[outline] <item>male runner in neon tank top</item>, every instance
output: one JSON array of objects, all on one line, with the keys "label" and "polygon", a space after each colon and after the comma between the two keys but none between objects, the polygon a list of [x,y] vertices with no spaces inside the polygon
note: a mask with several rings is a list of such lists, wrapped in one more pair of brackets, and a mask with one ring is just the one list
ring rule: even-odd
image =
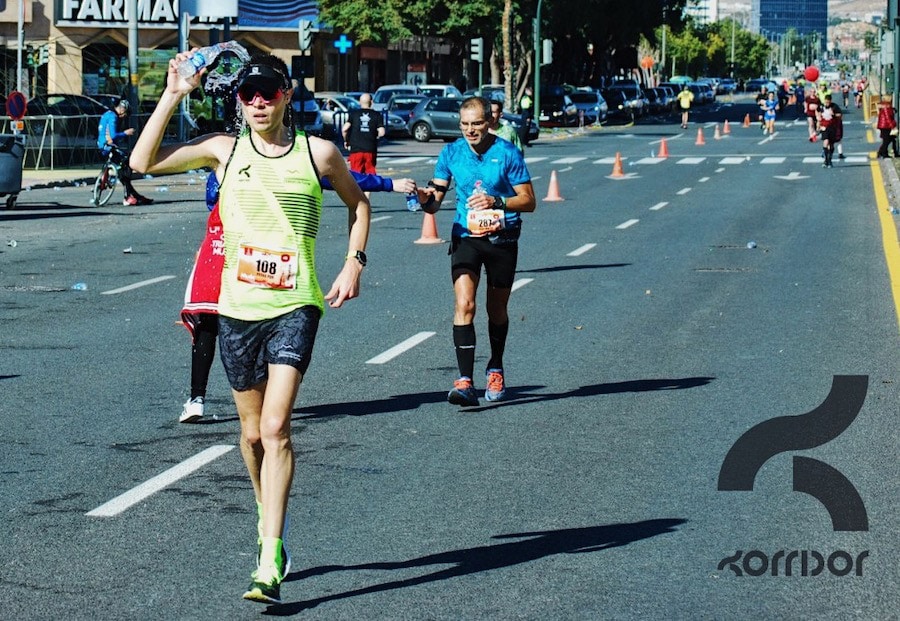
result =
[{"label": "male runner in neon tank top", "polygon": [[[196,51],[177,54],[169,63],[167,84],[132,153],[133,168],[143,172],[166,174],[208,167],[221,179],[220,210],[223,224],[225,258],[219,303],[219,347],[241,422],[241,451],[253,485],[259,518],[257,565],[243,598],[266,603],[280,603],[280,585],[290,569],[289,558],[283,540],[286,511],[294,469],[290,417],[299,386],[309,363],[318,323],[326,300],[333,309],[358,296],[370,221],[370,204],[351,176],[340,153],[332,143],[296,132],[290,114],[291,85],[284,62],[270,55],[254,57],[239,76],[237,93],[247,130],[238,137],[225,133],[209,134],[186,143],[161,146],[166,125],[184,97],[200,84],[202,73],[187,79],[178,76],[177,65]],[[351,214],[346,262],[324,297],[316,278],[314,250],[321,215],[322,191],[316,171],[329,180]]]}]

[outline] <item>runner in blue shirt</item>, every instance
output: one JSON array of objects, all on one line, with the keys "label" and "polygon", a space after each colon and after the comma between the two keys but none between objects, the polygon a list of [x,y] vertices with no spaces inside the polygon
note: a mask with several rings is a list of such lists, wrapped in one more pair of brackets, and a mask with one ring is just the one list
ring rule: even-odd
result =
[{"label": "runner in blue shirt", "polygon": [[456,211],[453,226],[451,252],[451,271],[455,295],[453,336],[460,376],[447,396],[450,403],[463,406],[477,406],[478,400],[473,384],[476,335],[474,325],[477,286],[484,266],[487,282],[486,304],[491,355],[487,365],[485,399],[497,402],[505,397],[503,358],[509,325],[507,306],[515,275],[521,226],[520,213],[534,211],[536,203],[531,180],[522,155],[513,144],[489,132],[490,104],[485,98],[472,97],[463,101],[460,110],[460,127],[464,137],[444,147],[439,156],[433,179],[419,194],[425,211],[433,214],[439,209],[452,179],[456,179]]}]

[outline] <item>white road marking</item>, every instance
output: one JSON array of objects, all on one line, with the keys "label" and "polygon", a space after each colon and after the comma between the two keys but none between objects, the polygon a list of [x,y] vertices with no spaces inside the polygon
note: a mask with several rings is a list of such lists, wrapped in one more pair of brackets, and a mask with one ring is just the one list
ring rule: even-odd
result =
[{"label": "white road marking", "polygon": [[630,219],[617,226],[616,225],[616,229],[623,230],[628,228],[638,223],[640,219]]},{"label": "white road marking", "polygon": [[[616,159],[614,156],[612,157],[607,157],[596,160],[592,163],[597,164],[614,164]],[[622,157],[620,159],[623,161],[628,158]]]},{"label": "white road marking", "polygon": [[710,178],[708,177],[703,177],[698,180],[699,183],[704,183],[708,181],[709,181]]},{"label": "white road marking", "polygon": [[668,205],[668,202],[661,202],[649,208],[651,209],[650,210],[656,211],[660,210]]},{"label": "white road marking", "polygon": [[743,157],[726,157],[717,162],[721,165],[735,165],[744,163],[747,159]]},{"label": "white road marking", "polygon": [[680,159],[676,162],[677,164],[694,165],[702,163],[706,158],[704,157],[685,157]]},{"label": "white road marking", "polygon": [[688,193],[693,189],[689,187],[686,187],[675,193],[678,195],[684,195]]},{"label": "white road marking", "polygon": [[383,364],[402,354],[435,335],[436,333],[432,331],[424,331],[416,334],[395,346],[376,356],[367,361],[366,364]]},{"label": "white road marking", "polygon": [[567,254],[567,256],[576,257],[581,255],[596,247],[597,243],[588,243]]},{"label": "white road marking", "polygon": [[714,171],[717,173],[719,173],[724,172],[725,168],[719,168]]},{"label": "white road marking", "polygon": [[819,164],[823,162],[823,158],[820,156],[808,156],[803,158],[802,162],[805,164],[809,164],[814,163]]},{"label": "white road marking", "polygon": [[761,159],[760,164],[782,164],[787,159],[784,157],[773,157],[765,157]]},{"label": "white road marking", "polygon": [[385,216],[381,216],[377,217],[371,219],[370,222],[373,223],[386,220],[392,218],[392,216],[386,215]]},{"label": "white road marking", "polygon": [[563,173],[561,172],[567,172],[573,170],[573,167],[569,166],[568,167],[561,169],[557,172]]},{"label": "white road marking", "polygon": [[661,162],[666,160],[667,158],[650,157],[646,157],[639,160],[634,163],[639,164],[643,164],[650,165],[657,164]]},{"label": "white road marking", "polygon": [[165,471],[132,489],[85,514],[91,517],[111,517],[119,514],[164,488],[197,470],[203,466],[234,449],[235,445],[217,445],[206,449],[196,455]]},{"label": "white road marking", "polygon": [[511,291],[515,291],[524,286],[532,282],[535,279],[529,278],[521,278],[516,280],[515,280],[511,288]]},{"label": "white road marking", "polygon": [[844,162],[849,163],[867,163],[869,160],[869,158],[864,156],[847,156]]},{"label": "white road marking", "polygon": [[584,160],[588,158],[582,157],[565,157],[552,161],[551,164],[571,164],[579,162]]},{"label": "white road marking", "polygon": [[112,295],[136,289],[168,280],[175,278],[175,275],[167,275],[139,282],[119,288],[101,292],[102,295]]},{"label": "white road marking", "polygon": [[546,157],[526,157],[525,160],[526,164],[534,163],[546,160],[549,159]]}]

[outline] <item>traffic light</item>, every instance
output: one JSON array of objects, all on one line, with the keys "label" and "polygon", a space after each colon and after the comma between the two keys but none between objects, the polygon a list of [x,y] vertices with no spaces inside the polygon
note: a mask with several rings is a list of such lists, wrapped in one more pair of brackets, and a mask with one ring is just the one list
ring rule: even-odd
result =
[{"label": "traffic light", "polygon": [[553,41],[549,39],[543,39],[542,43],[543,45],[542,56],[542,60],[541,65],[547,65],[552,64],[553,50]]},{"label": "traffic light", "polygon": [[483,45],[483,38],[479,37],[480,38],[474,38],[470,40],[471,48],[470,58],[480,63],[484,62]]},{"label": "traffic light", "polygon": [[312,32],[313,21],[302,19],[299,22],[299,50],[306,51],[311,47],[313,30]]},{"label": "traffic light", "polygon": [[38,66],[43,65],[49,63],[49,44],[45,44],[39,47],[39,55]]}]

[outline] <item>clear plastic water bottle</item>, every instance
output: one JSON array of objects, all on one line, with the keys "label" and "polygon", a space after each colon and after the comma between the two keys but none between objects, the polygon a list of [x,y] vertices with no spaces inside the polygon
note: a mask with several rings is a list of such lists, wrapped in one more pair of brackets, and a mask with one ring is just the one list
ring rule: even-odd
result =
[{"label": "clear plastic water bottle", "polygon": [[234,53],[244,62],[249,61],[249,55],[246,50],[241,45],[234,41],[227,41],[199,49],[189,58],[183,61],[178,65],[177,70],[180,76],[186,79],[190,78],[206,67],[212,64],[219,55],[226,51],[230,51]]},{"label": "clear plastic water bottle", "polygon": [[77,291],[84,291],[88,289],[86,283],[81,282],[77,282],[71,286],[71,289]]},{"label": "clear plastic water bottle", "polygon": [[474,188],[471,195],[487,195],[487,190],[485,189],[481,180],[475,182]]},{"label": "clear plastic water bottle", "polygon": [[408,211],[413,212],[419,211],[421,208],[418,198],[418,193],[411,193],[406,195],[406,204]]}]

